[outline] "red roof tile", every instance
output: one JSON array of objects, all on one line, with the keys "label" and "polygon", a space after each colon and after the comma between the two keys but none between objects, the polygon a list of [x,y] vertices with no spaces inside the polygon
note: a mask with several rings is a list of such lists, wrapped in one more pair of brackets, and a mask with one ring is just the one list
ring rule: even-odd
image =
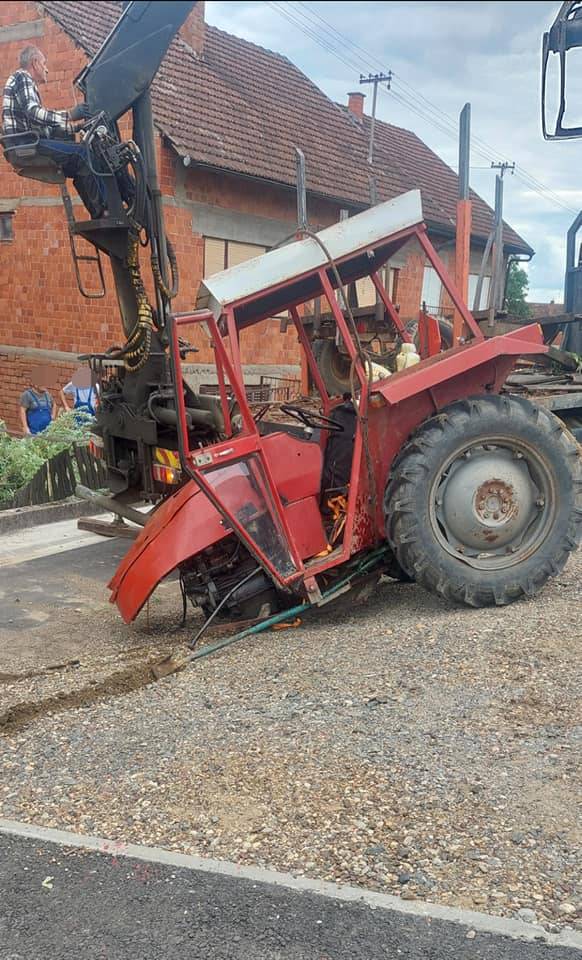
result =
[{"label": "red roof tile", "polygon": [[[374,177],[378,202],[416,187],[421,188],[425,218],[429,225],[449,232],[454,229],[457,191],[457,175],[413,133],[380,121],[376,124],[374,165],[367,164],[369,117],[360,124],[345,108],[333,102],[285,57],[207,25],[203,54],[200,58],[179,37],[174,40],[153,85],[152,98],[156,123],[178,152],[196,163],[291,186],[295,185],[294,146],[300,146],[306,156],[308,191],[358,207],[370,204],[370,171]],[[118,18],[121,4],[114,2],[72,2],[49,0],[41,5],[88,55],[93,55]],[[492,225],[492,211],[484,201],[473,193],[473,236],[486,237]],[[531,248],[506,224],[505,241],[514,252],[531,253]]]}]

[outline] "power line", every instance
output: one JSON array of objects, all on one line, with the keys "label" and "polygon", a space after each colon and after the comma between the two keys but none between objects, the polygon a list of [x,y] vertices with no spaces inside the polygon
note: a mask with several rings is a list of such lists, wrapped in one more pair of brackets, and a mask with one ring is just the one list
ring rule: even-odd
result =
[{"label": "power line", "polygon": [[334,56],[351,69],[360,73],[360,68],[356,62],[347,58],[339,47],[327,40],[296,17],[280,3],[272,2],[268,0],[268,5],[315,42]]},{"label": "power line", "polygon": [[[313,24],[316,18],[322,26],[322,32],[328,34],[343,45],[347,44],[385,70],[385,64],[381,61],[371,52],[365,49],[341,33],[316,11],[309,8],[307,4],[299,0],[295,5],[307,11],[302,15],[309,18]],[[395,83],[400,84],[406,90],[411,91],[408,95],[421,102],[448,124],[450,125],[457,136],[457,121],[410,84],[397,73],[393,73]],[[499,155],[499,152],[494,150],[478,137],[473,136],[472,140],[493,155]],[[290,2],[288,6],[294,6]]]},{"label": "power line", "polygon": [[[393,74],[392,96],[417,115],[434,126],[441,132],[457,140],[457,121],[450,116],[397,74]],[[516,175],[531,189],[544,199],[549,200],[569,213],[577,213],[551,189],[519,165],[516,169]],[[345,43],[362,52],[375,63],[380,64],[381,60],[340,33],[315,11],[310,11],[324,26],[328,33]],[[473,151],[483,159],[490,162],[497,159],[500,153],[480,138],[474,135],[472,139]],[[404,87],[403,93],[399,96],[393,85]],[[304,2],[298,5],[309,10]],[[409,101],[407,97],[411,98],[415,103]]]},{"label": "power line", "polygon": [[[315,11],[302,2],[288,4],[269,2],[270,6],[303,33],[350,69],[358,72],[362,72],[362,61],[354,58],[366,57],[365,68],[381,66],[384,71],[387,67],[373,54],[345,36]],[[457,140],[457,121],[421,93],[399,75],[392,73],[393,79],[391,96],[406,108],[450,138]],[[537,195],[572,214],[577,213],[551,189],[518,164],[515,174]],[[488,162],[496,161],[502,153],[496,150],[479,137],[473,136],[472,147],[475,154]],[[395,89],[396,84],[402,89]]]}]

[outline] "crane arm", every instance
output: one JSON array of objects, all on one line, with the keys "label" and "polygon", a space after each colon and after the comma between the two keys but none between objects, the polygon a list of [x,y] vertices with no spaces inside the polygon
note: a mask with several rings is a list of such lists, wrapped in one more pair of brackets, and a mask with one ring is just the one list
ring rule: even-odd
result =
[{"label": "crane arm", "polygon": [[175,0],[163,3],[144,0],[134,0],[126,5],[118,21],[93,58],[76,79],[77,84],[83,92],[92,112],[104,111],[114,122],[132,107],[141,94],[148,90],[173,39],[191,11],[196,6],[197,0]]}]

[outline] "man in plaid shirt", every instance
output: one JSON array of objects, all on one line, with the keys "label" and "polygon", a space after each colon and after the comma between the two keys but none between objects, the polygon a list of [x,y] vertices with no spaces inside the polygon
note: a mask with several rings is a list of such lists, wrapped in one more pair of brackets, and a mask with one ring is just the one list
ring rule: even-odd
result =
[{"label": "man in plaid shirt", "polygon": [[[84,144],[74,142],[74,122],[89,118],[90,112],[86,104],[79,104],[66,111],[49,110],[42,106],[38,86],[47,82],[48,72],[46,57],[36,46],[28,46],[20,53],[20,69],[9,77],[4,90],[2,122],[4,136],[29,132],[39,134],[38,152],[53,159],[62,169],[65,176],[71,177],[80,197],[93,218],[98,218],[104,211],[104,185],[91,173],[87,161],[87,149]],[[10,150],[10,140],[5,145],[5,150]]]}]

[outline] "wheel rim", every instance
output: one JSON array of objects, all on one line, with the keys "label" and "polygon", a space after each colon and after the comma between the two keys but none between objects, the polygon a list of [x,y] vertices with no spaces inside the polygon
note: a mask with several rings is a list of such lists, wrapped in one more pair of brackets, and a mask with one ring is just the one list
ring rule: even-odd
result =
[{"label": "wheel rim", "polygon": [[432,485],[430,496],[430,523],[437,539],[447,552],[469,566],[484,570],[502,569],[522,562],[540,547],[552,526],[556,510],[553,476],[547,465],[534,448],[519,439],[492,438],[463,444],[446,462]]},{"label": "wheel rim", "polygon": [[332,375],[338,380],[342,382],[349,380],[351,364],[351,360],[349,356],[342,353],[336,345],[335,348],[331,353],[331,360],[330,365]]}]

